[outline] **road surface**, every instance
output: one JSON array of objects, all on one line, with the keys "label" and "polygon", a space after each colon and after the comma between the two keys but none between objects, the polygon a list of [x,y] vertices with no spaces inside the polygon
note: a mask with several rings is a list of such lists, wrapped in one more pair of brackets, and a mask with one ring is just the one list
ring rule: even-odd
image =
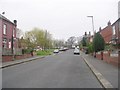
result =
[{"label": "road surface", "polygon": [[75,55],[73,54],[73,50],[69,50],[55,55],[48,56],[42,59],[39,59],[34,61],[28,62],[21,64],[9,67],[3,69],[2,78],[2,84],[3,88],[100,88],[102,87],[96,78],[91,71],[82,58],[81,55]]}]

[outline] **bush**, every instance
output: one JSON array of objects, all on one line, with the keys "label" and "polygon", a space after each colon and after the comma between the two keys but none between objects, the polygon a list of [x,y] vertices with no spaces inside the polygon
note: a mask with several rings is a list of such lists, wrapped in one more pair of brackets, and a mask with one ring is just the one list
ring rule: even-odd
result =
[{"label": "bush", "polygon": [[93,45],[94,44],[90,43],[88,45],[88,53],[93,53],[94,49],[93,51]]},{"label": "bush", "polygon": [[32,49],[22,49],[22,54],[27,54],[31,53]]},{"label": "bush", "polygon": [[87,45],[87,42],[85,37],[83,37],[82,41],[82,45],[85,46]]},{"label": "bush", "polygon": [[93,40],[93,47],[95,52],[101,51],[104,50],[105,46],[105,42],[103,38],[100,34],[101,33],[96,33]]}]

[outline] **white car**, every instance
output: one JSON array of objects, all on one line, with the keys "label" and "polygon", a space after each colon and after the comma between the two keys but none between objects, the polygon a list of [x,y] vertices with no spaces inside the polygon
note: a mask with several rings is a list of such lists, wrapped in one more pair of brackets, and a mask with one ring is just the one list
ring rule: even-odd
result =
[{"label": "white car", "polygon": [[80,54],[80,50],[76,48],[75,47],[74,54],[78,54],[79,55]]},{"label": "white car", "polygon": [[54,53],[59,53],[59,51],[60,50],[56,49],[55,48]]}]

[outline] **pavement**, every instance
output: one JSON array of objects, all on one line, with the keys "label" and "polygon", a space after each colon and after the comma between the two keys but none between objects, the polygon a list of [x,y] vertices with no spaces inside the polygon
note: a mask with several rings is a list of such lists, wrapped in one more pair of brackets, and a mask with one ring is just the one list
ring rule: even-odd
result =
[{"label": "pavement", "polygon": [[11,61],[7,62],[3,62],[1,67],[0,68],[3,68],[15,65],[27,62],[35,60],[42,58],[44,58],[44,56],[34,56],[32,57],[23,59]]},{"label": "pavement", "polygon": [[114,65],[109,64],[102,60],[99,60],[90,55],[86,54],[85,55],[82,51],[81,54],[84,59],[86,63],[92,71],[103,86],[103,87],[108,88],[118,88],[118,74],[119,70],[117,66],[112,66]]}]

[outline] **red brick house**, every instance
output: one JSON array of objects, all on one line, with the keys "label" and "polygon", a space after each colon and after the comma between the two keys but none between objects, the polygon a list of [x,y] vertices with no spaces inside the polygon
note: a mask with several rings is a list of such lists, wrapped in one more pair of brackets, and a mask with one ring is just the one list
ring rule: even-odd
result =
[{"label": "red brick house", "polygon": [[8,19],[2,15],[0,13],[0,26],[1,26],[0,30],[1,28],[0,32],[2,35],[2,55],[11,54],[12,54],[13,49],[17,48],[17,42],[16,44],[17,39],[16,41],[16,35],[17,21],[15,20],[12,22]]},{"label": "red brick house", "polygon": [[111,21],[109,21],[107,26],[104,28],[102,30],[100,26],[99,31],[100,33],[104,39],[106,44],[109,44],[111,42],[112,34],[113,33],[112,30],[112,26],[110,22]]},{"label": "red brick house", "polygon": [[112,32],[113,30],[112,39],[112,43],[114,44],[118,44],[119,46],[118,48],[120,49],[120,18],[119,19],[115,21],[112,25]]},{"label": "red brick house", "polygon": [[86,31],[85,34],[83,35],[84,39],[85,37],[88,43],[92,43],[93,41],[93,34],[92,36],[90,31],[88,35]]}]

